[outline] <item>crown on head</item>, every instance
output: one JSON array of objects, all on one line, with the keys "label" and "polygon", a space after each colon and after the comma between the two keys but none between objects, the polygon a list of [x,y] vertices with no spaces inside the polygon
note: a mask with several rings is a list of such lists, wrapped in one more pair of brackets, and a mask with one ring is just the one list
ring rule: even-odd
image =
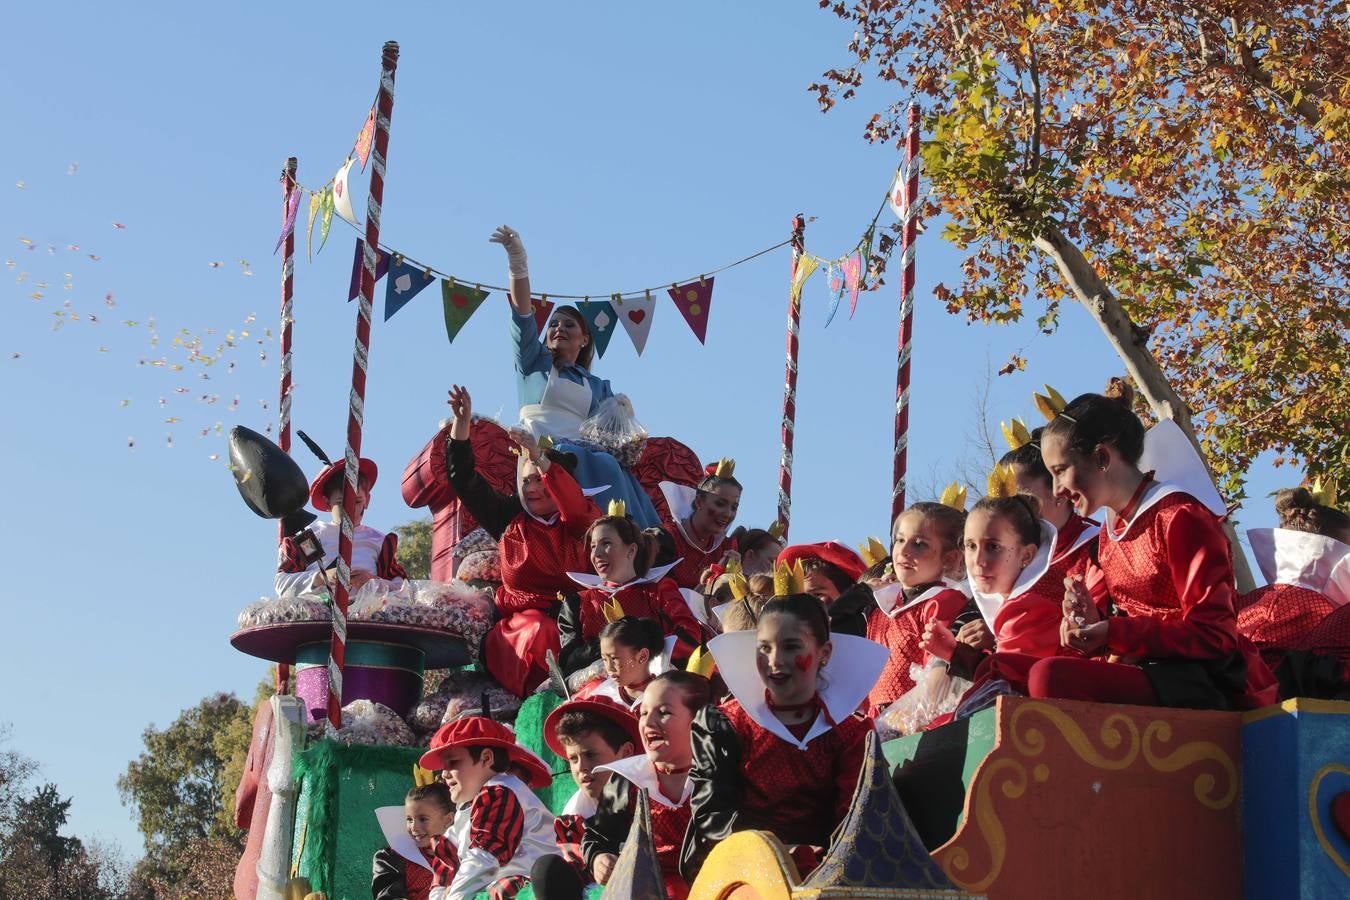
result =
[{"label": "crown on head", "polygon": [[734,458],[719,458],[719,461],[713,466],[711,474],[716,477],[723,478],[730,478],[734,476],[735,466],[736,464]]},{"label": "crown on head", "polygon": [[791,568],[784,561],[777,564],[774,574],[774,594],[778,597],[785,597],[797,594],[805,593],[804,574],[802,566],[802,562],[799,558]]},{"label": "crown on head", "polygon": [[888,558],[890,554],[885,546],[879,539],[869,536],[866,542],[859,545],[859,550],[864,561],[869,568]]},{"label": "crown on head", "polygon": [[954,481],[943,490],[939,502],[943,505],[964,512],[967,499],[967,489]]},{"label": "crown on head", "polygon": [[785,532],[786,528],[782,520],[777,520],[769,525],[766,530],[768,534],[776,540],[780,540]]},{"label": "crown on head", "polygon": [[708,678],[716,668],[716,663],[712,653],[703,645],[699,645],[691,655],[686,665],[686,671]]},{"label": "crown on head", "polygon": [[1034,393],[1033,398],[1038,409],[1048,422],[1054,419],[1067,407],[1067,403],[1062,395],[1048,384],[1043,384],[1046,394]]},{"label": "crown on head", "polygon": [[1031,434],[1025,423],[1019,418],[1012,418],[1011,424],[1000,421],[1000,426],[1003,436],[1011,451],[1015,451],[1032,441]]},{"label": "crown on head", "polygon": [[423,787],[436,782],[436,776],[433,771],[422,768],[415,763],[412,767],[413,782],[416,787]]},{"label": "crown on head", "polygon": [[1017,492],[1016,474],[1012,466],[999,464],[995,466],[988,479],[988,496],[996,498],[1002,498],[1015,496]]},{"label": "crown on head", "polygon": [[1307,485],[1307,490],[1316,502],[1324,506],[1335,508],[1339,495],[1337,479],[1328,477],[1324,482],[1323,476],[1318,476],[1311,484]]},{"label": "crown on head", "polygon": [[750,592],[748,580],[739,572],[729,574],[726,582],[734,600],[739,601],[744,599]]},{"label": "crown on head", "polygon": [[619,499],[609,501],[606,514],[610,517],[626,517],[626,504],[624,500]]}]

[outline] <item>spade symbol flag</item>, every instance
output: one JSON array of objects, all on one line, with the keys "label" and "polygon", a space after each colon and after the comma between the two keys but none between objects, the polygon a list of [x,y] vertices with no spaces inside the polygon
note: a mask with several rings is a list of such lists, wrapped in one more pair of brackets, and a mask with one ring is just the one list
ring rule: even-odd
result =
[{"label": "spade symbol flag", "polygon": [[488,296],[487,292],[478,287],[472,287],[443,278],[441,283],[446,331],[448,338],[451,343],[467,321]]},{"label": "spade symbol flag", "polygon": [[386,283],[386,298],[384,314],[384,321],[388,320],[434,280],[433,276],[427,271],[410,264],[399,256],[390,266]]},{"label": "spade symbol flag", "polygon": [[850,319],[854,316],[860,285],[860,278],[862,261],[860,252],[856,252],[847,258],[843,264],[844,284],[850,295]]},{"label": "spade symbol flag", "polygon": [[[359,294],[363,262],[364,241],[358,237],[356,241],[355,254],[352,269],[349,291],[348,301],[353,300]],[[390,263],[390,254],[382,250],[378,254],[376,266],[375,281],[378,282],[388,271]]]},{"label": "spade symbol flag", "polygon": [[639,356],[643,353],[651,327],[655,308],[655,298],[648,292],[645,297],[626,299],[616,310],[618,319],[627,332]]},{"label": "spade symbol flag", "polygon": [[669,288],[668,293],[699,341],[705,343],[707,327],[714,283],[713,277],[706,277],[685,285]]},{"label": "spade symbol flag", "polygon": [[602,357],[606,350],[617,325],[617,313],[612,303],[608,300],[584,302],[580,307],[581,314],[588,322],[595,345],[597,356]]}]

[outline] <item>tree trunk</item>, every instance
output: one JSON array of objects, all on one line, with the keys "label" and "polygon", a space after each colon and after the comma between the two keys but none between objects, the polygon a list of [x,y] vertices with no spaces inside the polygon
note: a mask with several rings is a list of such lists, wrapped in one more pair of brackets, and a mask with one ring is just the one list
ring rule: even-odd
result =
[{"label": "tree trunk", "polygon": [[[1124,308],[1082,253],[1058,228],[1048,227],[1034,243],[1053,259],[1078,300],[1093,316],[1124,363],[1128,372],[1156,416],[1174,420],[1197,450],[1212,481],[1214,476],[1196,435],[1188,408],[1168,382],[1165,372],[1147,347],[1147,338],[1140,334]],[[1238,591],[1245,594],[1255,588],[1253,576],[1231,523],[1225,520],[1224,529],[1230,542]]]}]

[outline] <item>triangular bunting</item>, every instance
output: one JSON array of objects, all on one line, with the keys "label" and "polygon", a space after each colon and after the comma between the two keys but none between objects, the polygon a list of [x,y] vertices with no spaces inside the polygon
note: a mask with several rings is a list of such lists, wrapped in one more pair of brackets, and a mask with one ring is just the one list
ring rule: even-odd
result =
[{"label": "triangular bunting", "polygon": [[386,322],[426,287],[435,280],[429,271],[410,264],[401,257],[396,257],[390,266],[386,283],[386,295],[384,319]]},{"label": "triangular bunting", "polygon": [[790,287],[790,296],[793,304],[799,304],[803,285],[815,271],[819,265],[819,261],[816,257],[803,253],[797,260]]},{"label": "triangular bunting", "polygon": [[489,295],[478,286],[472,287],[442,278],[441,283],[446,331],[451,343],[467,321]]},{"label": "triangular bunting", "polygon": [[543,335],[545,331],[551,312],[555,304],[544,297],[531,297],[531,304],[534,312],[537,329],[538,334]]},{"label": "triangular bunting", "polygon": [[850,320],[856,311],[856,306],[860,285],[862,262],[861,252],[856,252],[844,261],[843,266],[844,283],[850,297]]},{"label": "triangular bunting", "polygon": [[370,154],[373,142],[376,108],[372,106],[365,122],[356,140],[354,147],[354,152],[361,165],[361,169],[364,173]]},{"label": "triangular bunting", "polygon": [[[357,238],[350,282],[348,301],[354,300],[359,293],[363,261],[364,240]],[[376,266],[375,281],[377,282],[384,277],[389,268],[390,260],[390,254],[382,250],[378,254]]]},{"label": "triangular bunting", "polygon": [[288,237],[294,232],[302,189],[297,185],[292,187],[286,201],[286,211],[281,234],[274,249],[274,255],[281,247]]},{"label": "triangular bunting", "polygon": [[354,216],[350,195],[349,179],[350,169],[354,162],[354,158],[349,158],[335,175],[332,189],[334,201],[334,209],[337,215],[354,225],[358,224]]},{"label": "triangular bunting", "polygon": [[714,283],[713,277],[706,277],[682,286],[674,286],[667,291],[700,343],[705,343],[710,308]]},{"label": "triangular bunting", "polygon": [[643,353],[651,327],[655,309],[655,299],[649,291],[644,298],[632,298],[624,300],[617,310],[619,321],[627,332],[639,356]]},{"label": "triangular bunting", "polygon": [[312,240],[312,234],[315,222],[322,204],[321,195],[311,192],[308,207],[307,244],[307,255],[311,260],[313,255]]},{"label": "triangular bunting", "polygon": [[588,322],[595,345],[597,357],[603,357],[617,325],[617,311],[609,300],[591,301],[581,303],[579,308],[582,315]]},{"label": "triangular bunting", "polygon": [[828,267],[826,275],[830,297],[828,313],[825,322],[825,328],[832,322],[842,298],[845,289],[843,271],[832,262]]},{"label": "triangular bunting", "polygon": [[320,200],[320,207],[321,211],[320,220],[321,242],[317,252],[321,252],[326,243],[329,234],[334,211],[333,188],[329,186],[324,188]]},{"label": "triangular bunting", "polygon": [[908,207],[906,185],[903,179],[904,171],[903,167],[897,170],[888,198],[889,206],[898,219],[904,220]]}]

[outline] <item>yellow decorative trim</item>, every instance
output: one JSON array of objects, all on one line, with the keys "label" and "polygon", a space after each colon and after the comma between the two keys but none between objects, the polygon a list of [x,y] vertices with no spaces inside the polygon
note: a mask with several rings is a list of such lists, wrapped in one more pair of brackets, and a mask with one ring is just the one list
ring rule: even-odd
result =
[{"label": "yellow decorative trim", "polygon": [[1308,811],[1315,835],[1324,852],[1333,860],[1344,875],[1350,878],[1350,866],[1328,839],[1323,829],[1317,803],[1317,793],[1321,782],[1327,775],[1335,773],[1350,775],[1350,767],[1334,763],[1323,767],[1312,777],[1308,795]]},{"label": "yellow decorative trim", "polygon": [[1101,743],[1110,750],[1125,744],[1125,753],[1117,759],[1099,753],[1084,732],[1068,714],[1051,704],[1031,702],[1018,705],[1011,717],[1009,731],[1016,750],[1026,756],[1037,756],[1046,749],[1046,738],[1039,728],[1027,727],[1019,733],[1019,725],[1028,714],[1039,714],[1051,722],[1077,756],[1089,765],[1106,770],[1123,770],[1133,764],[1140,751],[1140,735],[1134,721],[1125,713],[1113,713],[1102,721],[1100,733]]},{"label": "yellow decorative trim", "polygon": [[1180,746],[1168,756],[1159,756],[1154,752],[1153,743],[1155,738],[1160,742],[1165,743],[1171,740],[1172,728],[1169,723],[1160,720],[1149,723],[1145,730],[1143,738],[1143,754],[1146,761],[1154,770],[1167,773],[1179,771],[1204,760],[1211,760],[1223,768],[1227,777],[1227,791],[1216,799],[1213,795],[1216,785],[1216,778],[1208,772],[1202,772],[1195,777],[1193,788],[1196,799],[1203,805],[1213,810],[1221,810],[1230,806],[1236,797],[1239,783],[1236,765],[1230,756],[1215,743],[1207,741],[1193,741]]},{"label": "yellow decorative trim", "polygon": [[990,852],[989,871],[980,879],[968,880],[960,875],[971,867],[970,853],[964,846],[954,846],[941,863],[949,878],[962,889],[972,893],[982,892],[993,883],[1001,872],[1007,852],[1006,834],[995,810],[990,794],[995,778],[1007,771],[1010,775],[1001,785],[1002,794],[1009,799],[1019,799],[1025,792],[1027,785],[1026,768],[1018,760],[1003,758],[995,761],[979,772],[974,783],[976,791],[972,805],[973,819]]},{"label": "yellow decorative trim", "polygon": [[1293,698],[1277,704],[1251,711],[1243,714],[1243,726],[1279,715],[1306,713],[1332,715],[1350,715],[1350,702],[1303,698]]},{"label": "yellow decorative trim", "polygon": [[744,886],[752,889],[760,900],[792,900],[794,886],[801,880],[794,862],[781,842],[768,831],[744,831],[734,833],[713,847],[690,890],[689,900],[724,900],[738,888]]}]

